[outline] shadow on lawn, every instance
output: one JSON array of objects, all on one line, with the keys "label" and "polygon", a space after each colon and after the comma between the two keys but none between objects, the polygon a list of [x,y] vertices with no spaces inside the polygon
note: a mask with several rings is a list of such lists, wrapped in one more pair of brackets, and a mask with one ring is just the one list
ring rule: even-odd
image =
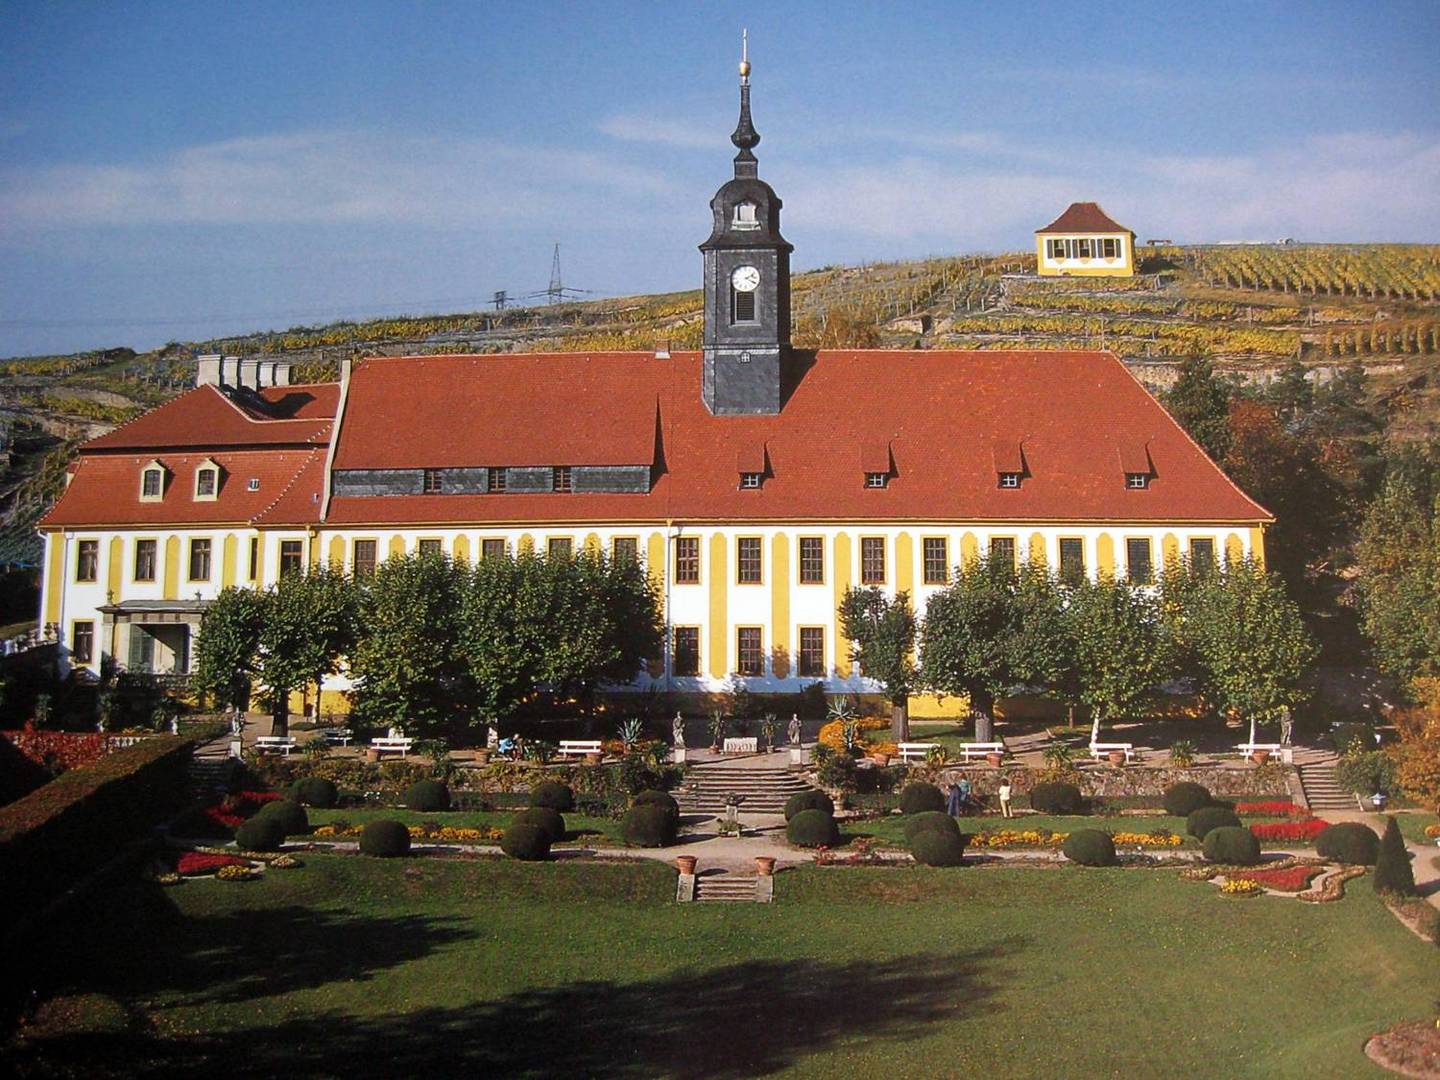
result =
[{"label": "shadow on lawn", "polygon": [[396,1016],[358,1018],[335,1014],[312,1015],[240,1032],[172,1040],[107,1036],[78,1036],[37,1045],[16,1059],[21,1075],[158,1076],[217,1069],[228,1077],[461,1075],[546,1078],[556,1076],[639,1078],[669,1076],[705,1080],[731,1080],[785,1070],[851,1036],[899,1042],[925,1036],[930,1025],[994,1012],[996,966],[1020,941],[965,952],[840,963],[758,960],[710,970],[688,970],[648,982],[624,983],[598,980],[522,991],[497,1001],[463,1008],[427,1008]]}]

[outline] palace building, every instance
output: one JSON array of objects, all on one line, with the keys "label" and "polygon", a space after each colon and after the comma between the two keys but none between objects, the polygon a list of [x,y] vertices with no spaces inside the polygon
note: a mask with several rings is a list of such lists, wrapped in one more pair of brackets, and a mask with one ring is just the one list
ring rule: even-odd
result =
[{"label": "palace building", "polygon": [[1040,276],[1093,276],[1130,277],[1136,273],[1134,232],[1112,220],[1096,202],[1077,202],[1070,205],[1055,221],[1037,231],[1037,269]]},{"label": "palace building", "polygon": [[[586,548],[642,559],[662,592],[668,640],[664,660],[637,674],[634,687],[708,692],[739,676],[755,691],[788,692],[821,680],[829,691],[872,689],[854,669],[836,618],[837,602],[852,584],[908,591],[920,611],[961,562],[986,551],[1079,574],[1152,579],[1167,559],[1262,558],[1267,511],[1239,491],[1109,352],[803,351],[790,345],[789,245],[780,232],[781,199],[758,175],[747,63],[742,63],[734,174],[711,199],[712,232],[703,244],[704,332],[702,351],[371,358],[343,366],[338,383],[290,386],[283,362],[202,358],[195,389],[84,445],[63,496],[40,524],[46,546],[41,622],[61,643],[65,663],[97,670],[104,654],[132,671],[185,674],[204,606],[225,586],[265,588],[285,573],[330,560],[361,576],[392,554],[434,551],[465,561],[533,549],[556,556]],[[344,711],[344,677],[327,682],[322,709]],[[942,708],[918,699],[917,716]]]}]

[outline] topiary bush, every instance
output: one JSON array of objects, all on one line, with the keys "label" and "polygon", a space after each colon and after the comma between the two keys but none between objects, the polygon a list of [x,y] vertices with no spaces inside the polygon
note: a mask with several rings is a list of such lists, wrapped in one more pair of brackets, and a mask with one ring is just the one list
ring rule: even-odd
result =
[{"label": "topiary bush", "polygon": [[678,822],[680,814],[679,803],[667,792],[656,789],[649,789],[640,792],[634,797],[633,805],[638,806],[644,805],[661,807]]},{"label": "topiary bush", "polygon": [[276,817],[259,814],[241,823],[235,834],[235,840],[238,847],[243,850],[256,851],[273,851],[279,849],[286,837],[286,830],[282,821]]},{"label": "topiary bush", "polygon": [[1316,852],[1323,858],[1354,865],[1375,865],[1378,855],[1379,839],[1368,826],[1357,822],[1343,822],[1328,826],[1315,837]]},{"label": "topiary bush", "polygon": [[641,804],[631,808],[622,820],[622,834],[628,845],[644,847],[661,847],[673,844],[677,834],[677,819],[663,806],[652,804]]},{"label": "topiary bush", "polygon": [[833,816],[817,809],[799,811],[788,823],[786,830],[787,840],[796,846],[808,848],[833,846],[838,840],[838,828]]},{"label": "topiary bush", "polygon": [[385,858],[404,856],[409,852],[411,841],[409,831],[403,823],[390,819],[382,819],[367,823],[362,831],[359,842],[359,849],[362,854]]},{"label": "topiary bush", "polygon": [[942,867],[962,866],[966,837],[957,829],[953,832],[936,829],[922,829],[909,841],[909,850],[916,862],[929,866]]},{"label": "topiary bush", "polygon": [[1096,867],[1114,866],[1117,862],[1116,851],[1112,837],[1106,832],[1095,829],[1082,829],[1071,832],[1063,844],[1062,851],[1067,859],[1083,866]]},{"label": "topiary bush", "polygon": [[536,807],[546,807],[561,813],[573,811],[575,807],[574,791],[567,785],[557,781],[543,781],[532,788],[530,795],[530,805]]},{"label": "topiary bush", "polygon": [[287,799],[283,799],[267,803],[255,816],[278,820],[284,829],[286,835],[301,835],[307,833],[309,828],[308,817],[304,808],[297,802]]},{"label": "topiary bush", "polygon": [[537,826],[516,821],[504,831],[501,841],[501,850],[509,857],[524,861],[541,861],[549,859],[551,843],[549,835],[546,830]]},{"label": "topiary bush", "polygon": [[1163,805],[1167,814],[1178,817],[1187,817],[1193,812],[1212,804],[1212,796],[1208,789],[1200,784],[1186,781],[1174,784],[1167,788],[1163,795]]},{"label": "topiary bush", "polygon": [[1186,830],[1188,834],[1202,841],[1211,830],[1221,827],[1240,827],[1241,820],[1231,808],[1219,806],[1204,806],[1187,815]]},{"label": "topiary bush", "polygon": [[1396,819],[1392,816],[1387,819],[1386,829],[1380,840],[1372,883],[1375,892],[1382,895],[1409,896],[1417,895],[1412,866]]},{"label": "topiary bush", "polygon": [[960,830],[957,822],[947,814],[939,811],[926,811],[908,816],[904,819],[903,828],[905,839],[908,845],[920,833],[928,831],[950,832],[959,836]]},{"label": "topiary bush", "polygon": [[338,789],[332,781],[318,776],[309,776],[297,780],[289,790],[289,798],[300,805],[327,809],[332,808],[338,803]]},{"label": "topiary bush", "polygon": [[824,793],[816,790],[808,790],[795,793],[787,799],[784,809],[784,815],[787,822],[800,812],[812,809],[819,810],[829,815],[833,815],[835,807],[832,799]]},{"label": "topiary bush", "polygon": [[944,812],[946,808],[946,797],[939,787],[933,784],[922,782],[915,782],[906,785],[901,793],[900,806],[902,813],[908,815],[926,812]]},{"label": "topiary bush", "polygon": [[540,806],[532,806],[517,814],[512,820],[512,824],[522,824],[537,827],[546,833],[549,846],[558,843],[566,837],[566,826],[562,815],[552,808]]},{"label": "topiary bush", "polygon": [[412,784],[405,792],[403,801],[407,808],[423,812],[447,811],[450,807],[451,801],[449,789],[442,781],[431,779],[423,779]]},{"label": "topiary bush", "polygon": [[1210,829],[1204,837],[1203,854],[1211,862],[1249,866],[1257,864],[1260,860],[1260,848],[1258,840],[1246,827],[1224,825]]},{"label": "topiary bush", "polygon": [[1038,783],[1030,793],[1031,808],[1041,813],[1060,815],[1076,815],[1084,812],[1084,799],[1078,787],[1071,783],[1060,781]]}]

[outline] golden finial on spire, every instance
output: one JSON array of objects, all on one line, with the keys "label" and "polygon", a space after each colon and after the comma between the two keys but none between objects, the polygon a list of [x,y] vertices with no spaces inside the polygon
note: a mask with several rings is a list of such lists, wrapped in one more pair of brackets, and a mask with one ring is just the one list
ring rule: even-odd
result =
[{"label": "golden finial on spire", "polygon": [[748,81],[748,77],[750,73],[751,67],[748,57],[748,28],[742,31],[742,58],[739,64],[739,71],[742,81]]}]

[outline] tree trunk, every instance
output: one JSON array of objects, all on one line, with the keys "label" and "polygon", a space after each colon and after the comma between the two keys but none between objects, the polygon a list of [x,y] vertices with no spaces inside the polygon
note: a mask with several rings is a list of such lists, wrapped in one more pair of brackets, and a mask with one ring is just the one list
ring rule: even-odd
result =
[{"label": "tree trunk", "polygon": [[908,711],[908,696],[903,698],[892,701],[892,739],[897,743],[909,742],[910,737]]},{"label": "tree trunk", "polygon": [[289,688],[284,690],[276,691],[272,716],[272,726],[271,735],[277,737],[288,737],[288,719],[289,713],[288,706]]},{"label": "tree trunk", "polygon": [[974,723],[974,742],[993,742],[995,696],[987,691],[971,691],[970,698],[972,716]]}]

